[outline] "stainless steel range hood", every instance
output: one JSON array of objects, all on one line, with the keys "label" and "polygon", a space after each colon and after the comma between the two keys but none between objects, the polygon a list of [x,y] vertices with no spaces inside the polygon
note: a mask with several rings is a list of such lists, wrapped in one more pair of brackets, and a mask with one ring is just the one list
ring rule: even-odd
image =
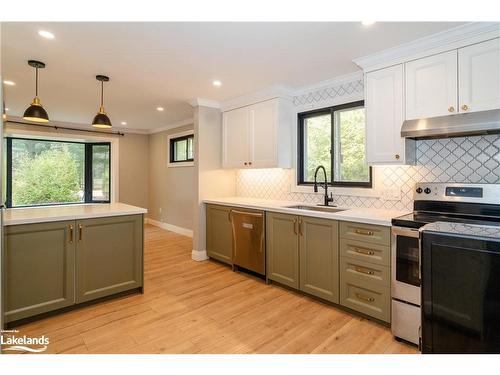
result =
[{"label": "stainless steel range hood", "polygon": [[412,138],[416,139],[423,138],[441,138],[461,136],[500,133],[500,109],[444,116],[424,119],[408,120],[404,121],[401,130],[401,136],[407,138]]}]

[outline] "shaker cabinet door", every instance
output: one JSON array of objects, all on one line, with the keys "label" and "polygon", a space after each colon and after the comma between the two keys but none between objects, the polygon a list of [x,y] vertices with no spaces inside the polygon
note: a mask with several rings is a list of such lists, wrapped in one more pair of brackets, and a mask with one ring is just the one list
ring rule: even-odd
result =
[{"label": "shaker cabinet door", "polygon": [[77,221],[75,230],[76,240],[76,302],[80,303],[143,286],[143,215],[130,215],[80,220]]},{"label": "shaker cabinet door", "polygon": [[232,230],[232,226],[229,215],[230,215],[231,207],[215,205],[206,205],[206,231],[207,255],[212,258],[219,260],[228,264],[232,264],[232,243],[233,239]]},{"label": "shaker cabinet door", "polygon": [[463,113],[496,109],[500,108],[500,37],[492,40],[458,49],[459,82],[459,111]]},{"label": "shaker cabinet door", "polygon": [[72,305],[74,301],[75,221],[62,221],[56,222],[6,226],[4,239],[5,283],[5,321],[9,322],[25,318]]},{"label": "shaker cabinet door", "polygon": [[250,151],[250,136],[249,113],[248,108],[244,107],[225,112],[223,114],[223,151],[223,168],[243,168],[247,167],[250,160],[249,149]]},{"label": "shaker cabinet door", "polygon": [[434,117],[455,114],[458,112],[457,97],[458,90],[457,75],[457,50],[451,51],[411,61],[405,64],[405,78],[406,89],[405,93],[406,101],[406,120]]}]

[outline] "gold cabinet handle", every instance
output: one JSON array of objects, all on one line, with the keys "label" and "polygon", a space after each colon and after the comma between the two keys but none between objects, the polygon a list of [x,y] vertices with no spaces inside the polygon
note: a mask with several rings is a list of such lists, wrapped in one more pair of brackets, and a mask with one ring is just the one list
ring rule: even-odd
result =
[{"label": "gold cabinet handle", "polygon": [[400,155],[398,154],[396,154],[395,157],[396,160],[399,160],[400,159]]},{"label": "gold cabinet handle", "polygon": [[79,233],[79,241],[83,240],[82,239],[82,225],[80,224],[78,225]]},{"label": "gold cabinet handle", "polygon": [[70,234],[69,235],[69,243],[73,243],[74,228],[72,224],[70,224],[69,227]]},{"label": "gold cabinet handle", "polygon": [[354,268],[356,272],[362,273],[364,274],[373,275],[374,273],[375,272],[361,267],[355,266]]},{"label": "gold cabinet handle", "polygon": [[302,236],[303,236],[302,229],[302,221],[303,223],[302,219],[299,219],[298,225],[299,231],[299,235]]},{"label": "gold cabinet handle", "polygon": [[465,104],[463,105],[462,105],[461,109],[464,111],[466,111],[470,108]]},{"label": "gold cabinet handle", "polygon": [[365,255],[374,255],[374,251],[370,250],[363,249],[358,247],[353,247],[354,251],[357,253],[359,253]]},{"label": "gold cabinet handle", "polygon": [[295,219],[293,219],[293,231],[295,235],[299,234],[297,232],[297,220]]},{"label": "gold cabinet handle", "polygon": [[373,231],[358,229],[355,229],[355,233],[361,235],[371,236],[375,234],[374,233]]},{"label": "gold cabinet handle", "polygon": [[232,222],[231,216],[232,210],[229,210],[228,215],[228,221],[231,222]]},{"label": "gold cabinet handle", "polygon": [[451,106],[448,108],[448,112],[453,113],[455,110],[456,109],[452,106]]},{"label": "gold cabinet handle", "polygon": [[371,297],[368,297],[358,293],[356,293],[356,297],[361,300],[362,300],[372,303],[370,302],[374,302],[375,299]]}]

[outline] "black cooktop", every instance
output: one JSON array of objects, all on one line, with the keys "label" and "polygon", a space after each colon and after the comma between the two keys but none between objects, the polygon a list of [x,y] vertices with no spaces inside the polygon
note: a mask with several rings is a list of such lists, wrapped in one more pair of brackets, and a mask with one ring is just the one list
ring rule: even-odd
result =
[{"label": "black cooktop", "polygon": [[470,215],[455,215],[438,213],[420,212],[415,212],[392,219],[392,225],[397,226],[413,228],[419,228],[427,224],[440,221],[443,222],[452,222],[473,224],[480,225],[500,225],[500,217],[489,217]]}]

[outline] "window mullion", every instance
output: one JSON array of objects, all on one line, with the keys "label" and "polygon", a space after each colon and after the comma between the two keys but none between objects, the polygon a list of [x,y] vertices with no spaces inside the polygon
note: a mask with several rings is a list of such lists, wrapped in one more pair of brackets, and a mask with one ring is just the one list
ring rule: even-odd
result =
[{"label": "window mullion", "polygon": [[85,203],[92,203],[92,152],[93,144],[87,143],[85,145],[85,172],[84,191]]}]

